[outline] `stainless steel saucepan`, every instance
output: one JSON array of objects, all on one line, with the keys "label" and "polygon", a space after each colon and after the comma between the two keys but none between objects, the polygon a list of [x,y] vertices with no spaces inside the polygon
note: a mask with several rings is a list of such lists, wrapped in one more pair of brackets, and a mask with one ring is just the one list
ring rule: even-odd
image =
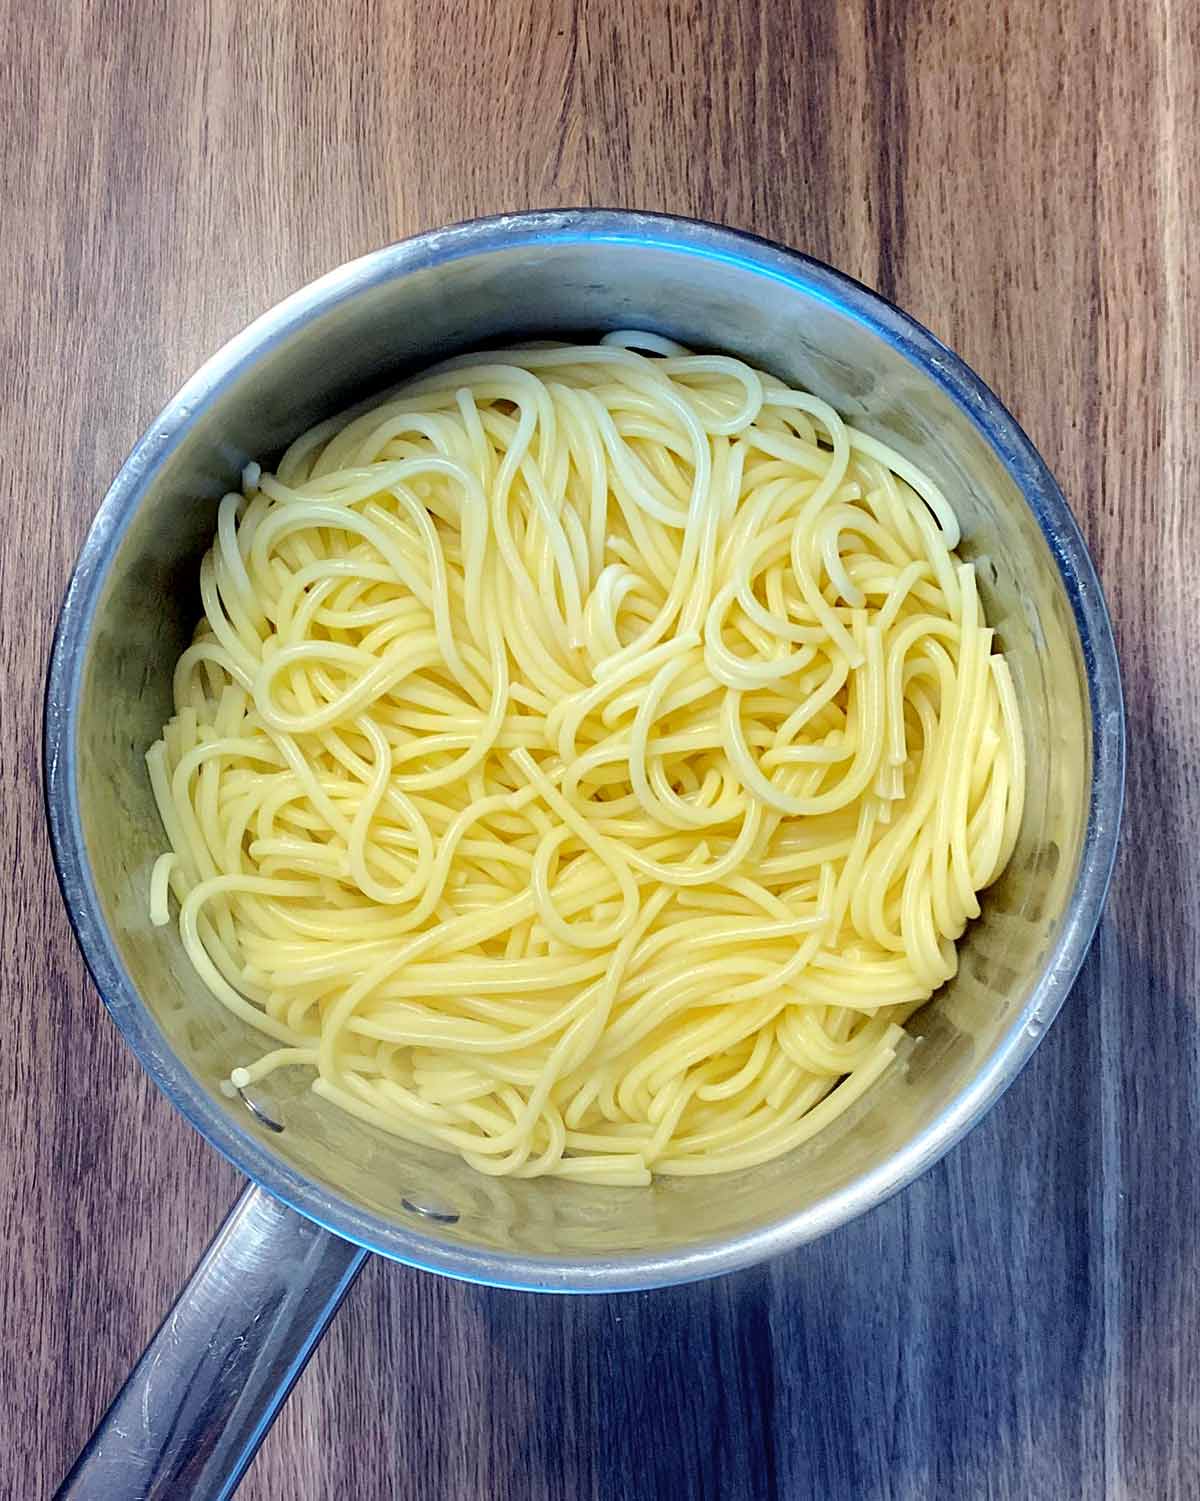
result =
[{"label": "stainless steel saucepan", "polygon": [[[56,866],[79,944],[113,1018],[151,1078],[202,1134],[252,1180],[59,1493],[91,1501],[228,1496],[369,1251],[454,1277],[531,1290],[596,1293],[713,1276],[799,1246],[878,1204],[938,1160],[1010,1084],[1067,995],[1099,917],[1115,847],[1122,797],[1123,721],[1117,661],[1101,592],[1079,532],[1051,475],[1011,416],[963,362],[900,311],[830,268],[765,241],[707,224],[635,213],[574,211],[497,217],[423,235],[348,264],[286,300],[226,346],[187,383],[139,442],[102,504],[68,588],[50,667],[45,716],[45,792]],[[913,1044],[852,1113],[787,1158],[726,1178],[670,1179],[641,1190],[486,1178],[449,1156],[403,1144],[321,1104],[299,1077],[280,1074],[231,1101],[218,1085],[264,1043],[203,990],[172,927],[154,928],[146,916],[149,869],[165,844],[142,758],[171,709],[171,671],[199,616],[198,563],[214,529],[216,505],[248,459],[268,460],[310,424],[446,354],[505,337],[593,334],[618,326],[658,330],[694,346],[734,352],[828,399],[849,419],[920,461],[955,500],[988,612],[1013,668],[1028,737],[1029,797],[1016,855],[964,941],[960,974],[912,1023]]]}]

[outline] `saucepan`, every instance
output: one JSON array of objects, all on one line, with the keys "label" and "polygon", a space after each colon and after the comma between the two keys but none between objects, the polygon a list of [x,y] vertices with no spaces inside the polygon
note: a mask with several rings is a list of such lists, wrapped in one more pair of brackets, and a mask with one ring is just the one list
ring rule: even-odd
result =
[{"label": "saucepan", "polygon": [[[421,235],[346,265],[289,298],[229,343],[182,388],[139,442],[101,505],[68,587],[48,675],[44,783],[55,864],[80,947],[114,1021],[154,1082],[197,1129],[251,1181],[59,1493],[73,1498],[226,1497],[369,1252],[454,1277],[514,1288],[577,1293],[643,1288],[713,1276],[798,1247],[877,1205],[939,1159],[1011,1083],[1067,995],[1098,920],[1117,840],[1123,778],[1123,717],[1117,660],[1101,590],[1076,524],[1046,466],[996,396],[950,351],[898,309],[829,267],[766,241],[709,224],[630,212],[568,211],[498,217]],[[791,1155],[735,1176],[667,1179],[645,1189],[487,1178],[451,1156],[405,1144],[328,1107],[284,1071],[232,1098],[221,1090],[233,1067],[261,1051],[261,1040],[210,996],[190,969],[173,926],[153,927],[146,902],[150,869],[164,842],[142,757],[170,712],[172,668],[199,617],[198,564],[214,530],[217,504],[249,459],[267,462],[313,423],[450,352],[516,337],[594,335],[617,326],[656,330],[692,346],[730,351],[819,394],[859,426],[916,459],[955,499],[986,607],[1013,670],[1027,736],[1030,790],[1016,854],[962,943],[960,974],[916,1016],[898,1060],[856,1107]]]}]

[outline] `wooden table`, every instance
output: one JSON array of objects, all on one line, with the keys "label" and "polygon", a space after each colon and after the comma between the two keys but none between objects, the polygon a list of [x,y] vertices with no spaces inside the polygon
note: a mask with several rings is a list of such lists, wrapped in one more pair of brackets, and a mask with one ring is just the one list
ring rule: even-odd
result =
[{"label": "wooden table", "polygon": [[243,1485],[245,1501],[340,1497],[472,1501],[799,1498],[845,1501],[1198,1497],[1200,1493],[1200,969],[1195,911],[1200,894],[1200,696],[1195,645],[1200,544],[1197,11],[1184,0],[996,4],[977,0],[578,1],[516,0],[159,0],[1,0],[0,471],[0,777],[2,1030],[0,1034],[0,1495],[35,1499],[58,1480],[239,1187],[235,1176],[161,1100],[120,1043],[82,969],[49,869],[39,790],[40,685],[58,599],[90,516],[129,446],[186,374],[257,312],[335,263],[425,226],[514,207],[594,202],[671,210],[744,225],[822,256],[895,298],[964,355],[1014,409],[1061,480],[1094,548],[1116,617],[1131,711],[1125,850],[1100,936],[1069,1004],[1022,1078],[964,1146],[887,1207],[799,1254],[713,1285],[593,1300],[543,1299],[452,1284],[378,1261],[366,1271]]}]

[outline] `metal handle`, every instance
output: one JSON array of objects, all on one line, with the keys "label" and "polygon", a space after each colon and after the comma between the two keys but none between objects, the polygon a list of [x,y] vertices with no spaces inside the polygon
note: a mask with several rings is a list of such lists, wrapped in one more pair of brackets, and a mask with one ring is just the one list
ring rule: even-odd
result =
[{"label": "metal handle", "polygon": [[220,1501],[233,1492],[289,1392],[369,1254],[316,1225],[256,1187],[249,1187],[241,1196],[55,1496],[58,1501]]}]

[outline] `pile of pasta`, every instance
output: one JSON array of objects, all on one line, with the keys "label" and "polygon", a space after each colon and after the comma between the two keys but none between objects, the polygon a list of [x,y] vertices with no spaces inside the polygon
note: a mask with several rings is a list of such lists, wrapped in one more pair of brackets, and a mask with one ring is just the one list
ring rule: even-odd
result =
[{"label": "pile of pasta", "polygon": [[788,1152],[854,1104],[891,1063],[907,1016],[956,971],[956,941],[1012,852],[1023,807],[1024,743],[1011,677],[981,610],[973,568],[956,557],[960,526],[943,493],[905,458],[843,422],[829,405],[741,362],[630,331],[587,345],[532,345],[449,359],[372,406],[306,432],[270,474],[252,463],[224,502],[199,576],[204,616],[174,675],[175,713],[146,757],[169,848],[151,874],[151,918],[167,923],[173,899],[186,952],[212,994],[271,1041],[230,1078],[242,1090],[281,1068],[303,1068],[324,1099],[390,1133],[459,1154],[481,1172],[623,1184],[745,1168]]}]

